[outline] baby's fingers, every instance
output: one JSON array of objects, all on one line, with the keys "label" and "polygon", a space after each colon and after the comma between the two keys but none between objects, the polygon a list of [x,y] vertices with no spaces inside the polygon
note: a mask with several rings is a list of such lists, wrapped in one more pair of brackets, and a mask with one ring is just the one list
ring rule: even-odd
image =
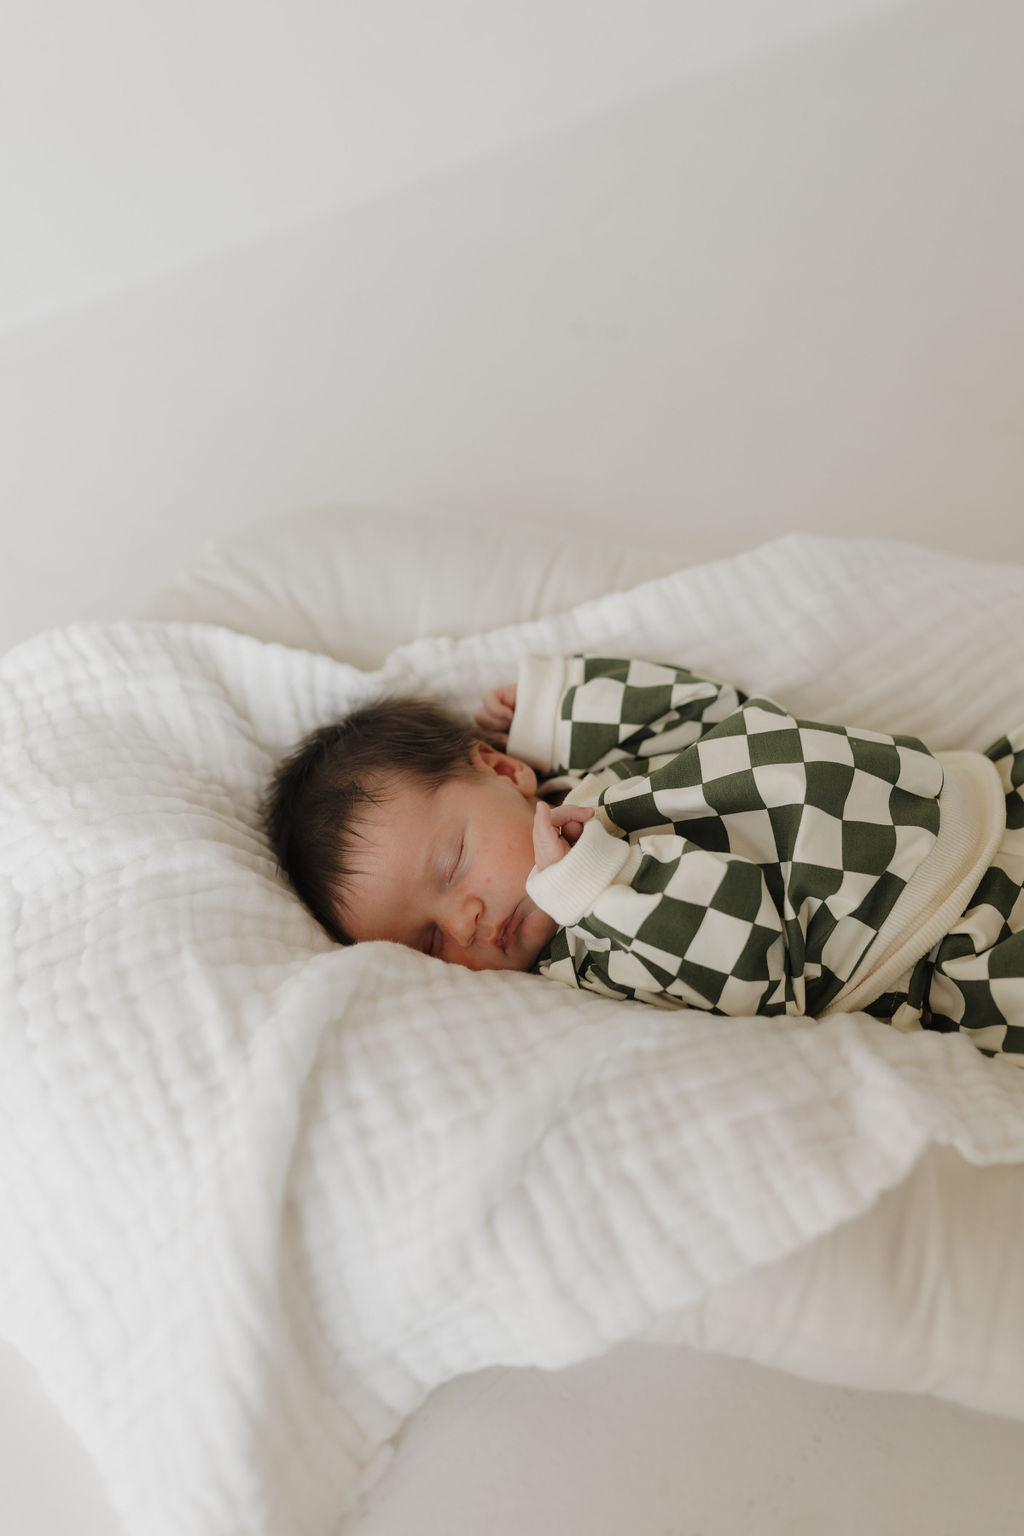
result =
[{"label": "baby's fingers", "polygon": [[565,804],[551,809],[552,824],[558,829],[565,842],[572,846],[579,839],[584,825],[594,814],[594,808],[570,804]]},{"label": "baby's fingers", "polygon": [[490,691],[485,695],[474,717],[475,723],[479,729],[490,734],[507,733],[514,714],[516,698],[516,684],[509,684]]},{"label": "baby's fingers", "polygon": [[561,860],[568,850],[568,845],[552,822],[552,809],[546,802],[538,800],[536,807],[533,834],[534,853],[536,869],[542,870]]}]

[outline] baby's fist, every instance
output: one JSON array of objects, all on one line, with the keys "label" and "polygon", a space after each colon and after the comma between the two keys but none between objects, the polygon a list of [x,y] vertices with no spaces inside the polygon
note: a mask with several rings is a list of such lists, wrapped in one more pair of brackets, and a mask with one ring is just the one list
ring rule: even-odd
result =
[{"label": "baby's fist", "polygon": [[581,835],[584,823],[593,816],[593,808],[572,805],[552,806],[539,799],[536,806],[533,834],[535,866],[538,871],[547,868],[561,860]]},{"label": "baby's fist", "polygon": [[489,691],[484,697],[474,717],[475,724],[486,736],[505,745],[515,709],[517,690],[517,685],[513,683]]}]

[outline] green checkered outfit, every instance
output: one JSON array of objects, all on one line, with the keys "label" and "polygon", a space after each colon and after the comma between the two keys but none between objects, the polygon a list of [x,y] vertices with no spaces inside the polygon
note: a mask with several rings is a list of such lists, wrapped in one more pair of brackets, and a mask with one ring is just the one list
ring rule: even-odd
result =
[{"label": "green checkered outfit", "polygon": [[[863,974],[871,947],[939,837],[943,767],[918,739],[796,719],[777,703],[668,665],[597,657],[555,661],[563,684],[553,705],[551,745],[540,771],[567,775],[573,802],[595,806],[595,816],[561,863],[530,875],[529,893],[563,925],[536,965],[540,973],[573,986],[668,1007],[695,1006],[723,1015],[821,1014]],[[983,1018],[986,1050],[1024,1051],[1024,1030],[1008,1025],[1004,1013],[1024,1017],[1024,928],[1024,733],[1015,752],[1006,740],[988,754],[1002,767],[1017,819],[1014,849],[1001,849],[981,883],[980,902],[883,997],[862,1005],[902,1027],[968,1028]],[[516,752],[515,721],[508,750]]]},{"label": "green checkered outfit", "polygon": [[974,1043],[987,1054],[998,1055],[1024,1066],[1024,725],[986,749],[1002,778],[1006,799],[1006,830],[994,859],[980,881],[962,918],[889,992],[866,1007],[868,1013],[891,1020],[896,1028],[969,1032]]}]

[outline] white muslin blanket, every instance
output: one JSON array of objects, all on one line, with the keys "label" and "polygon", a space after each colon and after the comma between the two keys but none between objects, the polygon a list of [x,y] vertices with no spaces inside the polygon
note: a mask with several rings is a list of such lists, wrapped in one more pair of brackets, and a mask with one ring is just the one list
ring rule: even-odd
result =
[{"label": "white muslin blanket", "polygon": [[15,649],[0,668],[3,1053],[0,1074],[0,1330],[38,1369],[49,1392],[96,1458],[130,1536],[328,1536],[379,1471],[396,1430],[434,1387],[456,1375],[497,1363],[563,1367],[631,1338],[672,1340],[675,1320],[710,1293],[864,1212],[936,1142],[979,1164],[1024,1161],[1024,1072],[984,1058],[960,1036],[902,1035],[861,1015],[811,1021],[727,1019],[613,1003],[526,975],[474,974],[389,945],[334,948],[277,876],[256,811],[273,759],[306,730],[386,686],[431,685],[470,709],[484,688],[509,679],[521,653],[587,650],[673,660],[776,696],[801,715],[921,734],[933,747],[984,746],[1024,715],[1024,569],[979,565],[900,546],[794,538],[590,603],[566,615],[463,640],[418,640],[370,677],[339,662],[205,625],[134,622],[51,631]]}]

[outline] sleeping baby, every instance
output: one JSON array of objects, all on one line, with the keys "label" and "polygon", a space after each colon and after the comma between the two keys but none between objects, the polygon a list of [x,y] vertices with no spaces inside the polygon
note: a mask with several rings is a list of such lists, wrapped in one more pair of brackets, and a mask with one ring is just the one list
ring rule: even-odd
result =
[{"label": "sleeping baby", "polygon": [[902,1028],[963,1029],[981,1049],[1024,1065],[1024,727],[986,752],[932,753],[916,738],[796,719],[777,703],[669,664],[579,656],[524,659],[517,683],[488,694],[471,729],[435,702],[386,698],[312,733],[278,766],[266,800],[266,821],[279,863],[312,913],[338,943],[388,939],[471,969],[528,970],[605,996],[741,1016],[864,1011]]}]

